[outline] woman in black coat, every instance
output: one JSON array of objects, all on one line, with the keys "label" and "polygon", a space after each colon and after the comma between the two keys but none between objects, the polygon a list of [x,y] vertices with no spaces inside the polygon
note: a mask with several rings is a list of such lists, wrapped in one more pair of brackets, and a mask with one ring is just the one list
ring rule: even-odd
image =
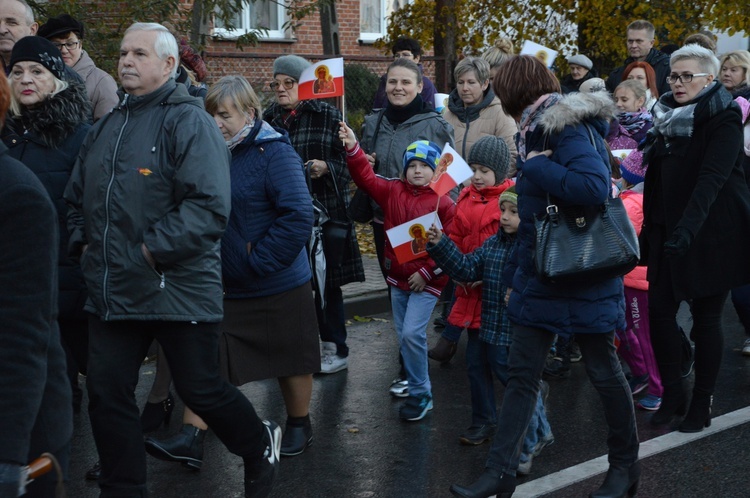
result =
[{"label": "woman in black coat", "polygon": [[87,320],[83,310],[86,297],[85,283],[78,263],[67,257],[68,232],[66,224],[67,207],[63,199],[63,192],[67,184],[82,142],[90,127],[91,108],[83,83],[64,81],[64,65],[59,50],[48,40],[36,36],[24,37],[16,43],[11,55],[9,79],[11,90],[10,116],[1,137],[9,150],[9,156],[19,160],[35,173],[47,190],[57,210],[60,232],[59,257],[59,327],[68,362],[68,373],[74,393],[74,409],[79,410],[82,393],[78,385],[78,372],[86,373],[88,342]]},{"label": "woman in black coat", "polygon": [[681,337],[676,322],[676,314],[681,300],[692,300],[693,326],[691,335],[695,342],[695,381],[689,409],[678,429],[683,432],[697,432],[710,425],[712,397],[722,357],[723,345],[721,316],[726,298],[731,288],[750,282],[750,259],[746,255],[750,243],[750,195],[742,167],[742,127],[740,110],[730,94],[716,79],[720,65],[712,52],[696,45],[687,45],[671,55],[669,83],[672,91],[663,95],[653,109],[654,125],[647,138],[645,160],[649,165],[645,180],[644,203],[644,224],[641,234],[642,258],[648,265],[650,323],[654,350],[664,386],[663,403],[650,421],[655,425],[667,424],[676,416],[684,415],[688,400],[680,375]]}]

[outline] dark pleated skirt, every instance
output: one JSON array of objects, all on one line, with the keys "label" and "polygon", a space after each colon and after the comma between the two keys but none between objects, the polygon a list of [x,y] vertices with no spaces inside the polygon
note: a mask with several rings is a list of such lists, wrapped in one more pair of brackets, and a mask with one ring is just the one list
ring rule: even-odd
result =
[{"label": "dark pleated skirt", "polygon": [[224,317],[220,342],[220,358],[222,374],[232,383],[237,386],[257,380],[316,373],[320,370],[320,356],[317,321],[311,285],[307,283],[299,287],[283,293],[255,298],[224,300]]}]

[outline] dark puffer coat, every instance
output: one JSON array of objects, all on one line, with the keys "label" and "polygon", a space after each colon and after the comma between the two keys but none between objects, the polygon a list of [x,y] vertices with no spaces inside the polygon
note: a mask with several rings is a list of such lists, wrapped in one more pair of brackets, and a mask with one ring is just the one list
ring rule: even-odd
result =
[{"label": "dark puffer coat", "polygon": [[[622,277],[591,284],[550,284],[543,281],[536,274],[534,260],[536,246],[534,216],[543,214],[548,204],[547,194],[551,195],[562,204],[593,206],[602,204],[610,193],[610,176],[608,156],[603,139],[616,110],[608,94],[604,92],[591,93],[571,93],[545,111],[539,127],[526,135],[526,151],[552,149],[551,157],[539,155],[518,165],[517,187],[520,222],[516,250],[511,256],[510,265],[518,266],[512,279],[512,291],[508,307],[511,323],[542,329],[565,336],[583,333],[608,333],[624,326],[623,289]],[[592,145],[585,124],[589,125],[595,138],[596,148]]]},{"label": "dark puffer coat", "polygon": [[68,232],[66,222],[68,209],[62,197],[82,143],[90,127],[91,109],[83,83],[73,83],[63,91],[47,99],[34,108],[21,108],[21,115],[8,120],[2,134],[3,141],[9,149],[9,155],[19,160],[35,173],[47,190],[57,210],[60,233],[59,260],[59,311],[61,319],[83,318],[83,307],[86,297],[86,288],[78,261],[67,257]]}]

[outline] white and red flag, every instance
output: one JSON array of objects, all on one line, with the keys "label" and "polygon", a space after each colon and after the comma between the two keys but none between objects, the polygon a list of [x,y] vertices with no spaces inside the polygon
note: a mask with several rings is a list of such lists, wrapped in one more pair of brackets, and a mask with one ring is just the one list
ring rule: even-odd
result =
[{"label": "white and red flag", "polygon": [[344,95],[344,62],[343,58],[334,58],[317,62],[312,65],[303,71],[299,79],[298,99],[305,100],[335,97]]},{"label": "white and red flag", "polygon": [[446,143],[440,158],[432,180],[429,186],[440,196],[445,194],[466,180],[470,178],[473,174],[472,170],[459,154],[447,143]]},{"label": "white and red flag", "polygon": [[385,231],[394,250],[396,258],[399,264],[403,264],[407,262],[421,257],[427,254],[426,250],[427,240],[427,231],[432,224],[442,229],[442,225],[436,212],[431,212]]}]

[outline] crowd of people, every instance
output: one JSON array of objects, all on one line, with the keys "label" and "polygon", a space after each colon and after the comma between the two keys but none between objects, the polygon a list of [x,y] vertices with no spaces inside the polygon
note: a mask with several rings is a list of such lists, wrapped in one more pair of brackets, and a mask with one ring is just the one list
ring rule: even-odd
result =
[{"label": "crowd of people", "polygon": [[[365,280],[362,259],[350,217],[351,183],[365,196],[378,259],[390,295],[401,370],[387,390],[401,399],[400,420],[418,423],[434,409],[428,362],[451,362],[465,328],[470,420],[457,443],[490,446],[483,472],[449,488],[454,495],[470,498],[513,495],[517,480],[555,439],[547,415],[548,378],[563,378],[578,349],[601,402],[608,429],[608,472],[592,498],[635,496],[641,475],[635,408],[651,411],[650,424],[696,433],[711,424],[713,398],[723,351],[721,314],[729,294],[748,334],[741,353],[750,356],[750,261],[743,254],[750,241],[750,52],[739,50],[717,56],[715,40],[698,32],[668,54],[654,48],[655,27],[643,19],[626,27],[628,58],[603,81],[587,54],[569,56],[570,74],[559,80],[537,57],[515,55],[506,38],[478,57],[465,57],[454,68],[455,85],[442,112],[434,110],[435,88],[420,66],[421,48],[415,40],[400,38],[360,134],[348,126],[339,108],[320,100],[299,100],[299,81],[312,62],[295,54],[276,58],[270,85],[275,101],[264,109],[257,92],[243,75],[224,76],[208,85],[205,61],[174,30],[156,23],[134,23],[123,34],[117,71],[119,86],[83,51],[84,25],[65,13],[39,26],[25,0],[0,0],[0,97],[3,233],[5,292],[2,297],[0,346],[0,406],[13,422],[0,428],[0,496],[55,496],[59,482],[50,474],[26,484],[22,467],[44,452],[52,456],[67,479],[74,415],[82,409],[79,374],[85,374],[89,414],[99,459],[85,477],[98,481],[102,496],[147,496],[146,454],[200,470],[206,430],[244,461],[244,496],[265,497],[271,492],[281,457],[300,455],[313,443],[313,375],[344,372],[350,364],[342,285]],[[640,264],[626,275],[572,282],[551,281],[538,272],[535,222],[551,203],[594,210],[616,197],[621,198],[640,241]],[[287,413],[285,426],[261,418],[238,386],[261,379],[277,379]],[[473,174],[464,184],[441,196],[432,187],[446,143],[465,159]],[[334,245],[323,236],[327,268],[314,287],[310,238],[330,219],[350,228]],[[158,344],[157,377],[141,412],[134,395],[140,367],[154,341]],[[175,404],[171,385],[186,406],[179,432],[163,440],[146,435],[169,422]],[[426,329],[442,295],[446,327],[432,349]],[[388,234],[427,214],[431,222],[410,227],[409,258]],[[694,320],[689,339],[676,323],[681,302],[688,302]],[[505,387],[501,406],[496,405],[494,377]]]}]

